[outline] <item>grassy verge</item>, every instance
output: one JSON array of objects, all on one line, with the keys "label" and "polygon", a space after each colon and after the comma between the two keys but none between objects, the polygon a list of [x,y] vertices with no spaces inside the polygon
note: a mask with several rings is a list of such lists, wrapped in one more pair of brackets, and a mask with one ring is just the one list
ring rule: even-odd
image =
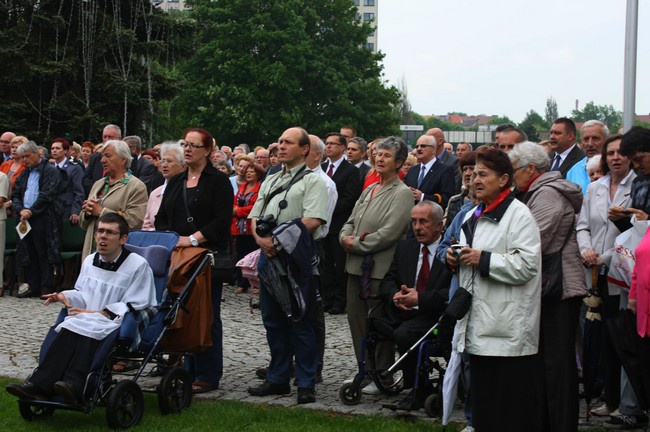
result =
[{"label": "grassy verge", "polygon": [[[299,408],[289,408],[260,405],[234,401],[194,400],[188,410],[178,415],[162,416],[158,409],[156,396],[152,394],[145,394],[145,412],[141,424],[132,430],[158,432],[164,430],[175,431],[266,431],[301,432],[316,431],[320,432],[339,431],[372,432],[424,432],[455,431],[463,428],[451,425],[444,429],[441,425],[425,421],[398,420],[379,415],[367,416],[351,416],[338,413],[325,412]],[[15,380],[0,378],[0,422],[2,430],[15,432],[64,431],[73,429],[77,431],[103,431],[108,429],[105,418],[106,412],[101,406],[91,415],[67,411],[56,411],[51,418],[30,422],[23,420],[18,411],[16,399],[4,391],[4,387]]]}]

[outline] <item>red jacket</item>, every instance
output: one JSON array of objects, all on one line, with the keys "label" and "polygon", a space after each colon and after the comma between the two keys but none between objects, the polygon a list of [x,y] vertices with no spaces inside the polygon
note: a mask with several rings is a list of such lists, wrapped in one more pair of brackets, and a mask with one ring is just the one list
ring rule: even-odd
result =
[{"label": "red jacket", "polygon": [[[247,218],[257,199],[261,183],[258,181],[250,192],[246,194],[244,192],[248,183],[245,182],[241,184],[237,193],[234,197],[234,214],[231,225],[231,235],[235,236],[238,235],[252,235],[251,226],[251,222]],[[240,206],[240,197],[243,201],[244,205]],[[245,226],[245,232],[242,232],[242,227]]]},{"label": "red jacket", "polygon": [[647,314],[650,313],[650,229],[649,229],[635,250],[636,261],[632,277],[632,281],[628,299],[636,299],[637,332],[642,337],[646,337],[650,336],[650,321]]}]

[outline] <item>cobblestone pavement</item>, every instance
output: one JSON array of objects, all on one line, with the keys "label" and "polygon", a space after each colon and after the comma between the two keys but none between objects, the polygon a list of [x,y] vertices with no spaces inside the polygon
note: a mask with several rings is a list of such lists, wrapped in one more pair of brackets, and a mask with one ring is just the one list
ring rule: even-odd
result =
[{"label": "cobblestone pavement", "polygon": [[[268,364],[269,354],[259,309],[251,313],[248,305],[249,295],[235,295],[231,286],[225,286],[222,313],[224,328],[224,373],[219,390],[196,396],[202,398],[237,400],[246,402],[296,406],[296,390],[287,396],[253,397],[246,392],[247,388],[262,383],[255,376],[255,370]],[[39,299],[19,299],[5,295],[0,301],[0,375],[22,379],[36,366],[40,344],[59,311],[58,305],[44,306]],[[382,414],[390,416],[403,415],[384,408],[382,404],[392,403],[404,396],[370,396],[364,394],[360,404],[351,406],[344,405],[338,398],[339,389],[344,380],[353,376],[357,371],[346,315],[326,315],[327,335],[323,383],[317,385],[317,402],[304,407],[353,414]],[[456,409],[452,416],[452,421],[463,423],[464,417],[461,409]],[[421,411],[409,415],[424,419],[429,418]],[[593,425],[598,425],[601,420],[595,419]],[[586,424],[583,415],[580,424]],[[584,414],[584,404],[580,410]]]}]

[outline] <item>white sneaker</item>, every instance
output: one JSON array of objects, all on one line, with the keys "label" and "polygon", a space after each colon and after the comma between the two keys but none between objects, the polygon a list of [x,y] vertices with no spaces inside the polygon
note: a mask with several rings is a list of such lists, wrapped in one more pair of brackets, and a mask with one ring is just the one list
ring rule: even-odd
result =
[{"label": "white sneaker", "polygon": [[475,429],[473,427],[468,425],[469,426],[467,426],[460,432],[475,432]]},{"label": "white sneaker", "polygon": [[364,394],[371,395],[377,395],[381,394],[381,392],[374,382],[372,382],[366,386],[362,389],[362,393]]},{"label": "white sneaker", "polygon": [[18,294],[22,294],[27,291],[29,290],[29,285],[26,283],[22,283],[18,288]]},{"label": "white sneaker", "polygon": [[603,405],[597,408],[591,409],[590,413],[593,415],[601,417],[610,416],[613,412],[608,408],[606,404],[603,404]]}]

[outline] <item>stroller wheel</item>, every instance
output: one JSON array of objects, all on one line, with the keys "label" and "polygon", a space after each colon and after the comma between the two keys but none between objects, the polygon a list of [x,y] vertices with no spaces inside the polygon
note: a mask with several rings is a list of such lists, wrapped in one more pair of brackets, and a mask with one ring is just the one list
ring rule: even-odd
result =
[{"label": "stroller wheel", "polygon": [[339,397],[342,402],[347,405],[355,405],[359,403],[362,397],[362,393],[360,389],[352,383],[347,383],[342,385],[339,392]]},{"label": "stroller wheel", "polygon": [[20,401],[18,403],[19,407],[19,411],[24,420],[31,421],[46,418],[52,416],[54,412],[54,408],[48,407],[38,406],[32,405],[26,402]]},{"label": "stroller wheel", "polygon": [[162,414],[176,413],[188,408],[192,400],[192,380],[188,372],[184,369],[180,367],[175,367],[165,373],[158,388],[158,400],[159,408]]},{"label": "stroller wheel", "polygon": [[433,393],[426,398],[424,404],[424,409],[426,413],[429,417],[441,417],[441,401],[440,397],[437,393]]},{"label": "stroller wheel", "polygon": [[106,414],[108,426],[114,429],[126,429],[135,426],[141,421],[144,410],[144,400],[142,392],[139,386],[134,381],[122,381],[117,383],[113,389],[109,393],[106,404]]}]

